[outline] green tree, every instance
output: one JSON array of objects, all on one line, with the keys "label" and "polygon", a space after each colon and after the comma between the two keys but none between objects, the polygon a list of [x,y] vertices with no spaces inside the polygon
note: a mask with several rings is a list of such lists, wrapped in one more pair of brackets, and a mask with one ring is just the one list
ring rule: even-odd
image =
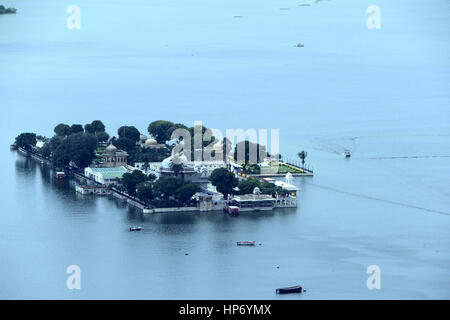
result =
[{"label": "green tree", "polygon": [[70,134],[80,133],[84,132],[84,129],[82,125],[80,124],[73,124],[70,128]]},{"label": "green tree", "polygon": [[138,129],[133,126],[123,126],[118,129],[119,140],[121,138],[125,138],[129,139],[135,143],[138,141],[139,141],[140,135],[140,133]]},{"label": "green tree", "polygon": [[[79,132],[79,133],[72,134],[65,138],[58,140],[54,139],[56,149],[53,153],[53,160],[56,167],[66,167],[72,160],[78,168],[84,168],[90,165],[95,157],[94,151],[97,145],[97,140],[95,136],[91,134],[87,134]],[[53,137],[50,143],[52,144]]]},{"label": "green tree", "polygon": [[69,125],[63,123],[59,123],[54,129],[55,134],[58,136],[64,137],[69,135],[71,133],[71,129]]},{"label": "green tree", "polygon": [[301,159],[302,163],[302,167],[304,167],[306,156],[307,158],[307,153],[306,151],[302,151],[297,154],[300,159]]},{"label": "green tree", "polygon": [[[257,143],[253,143],[247,140],[238,143],[234,151],[234,160],[238,162],[242,162],[246,165],[250,163],[250,164],[254,164],[256,159],[256,163],[262,162],[264,156],[269,156],[267,152],[266,147]],[[244,150],[243,154],[240,153]]]},{"label": "green tree", "polygon": [[93,122],[92,120],[91,126],[94,132],[94,133],[105,132],[106,127],[105,126],[102,122],[103,121],[98,120],[94,120]]},{"label": "green tree", "polygon": [[169,121],[163,120],[156,120],[158,121],[151,122],[148,127],[148,131],[158,142],[159,143],[164,143],[170,139],[173,131],[177,128],[175,124]]},{"label": "green tree", "polygon": [[251,179],[240,180],[238,186],[240,195],[241,194],[252,194],[255,187],[261,188],[259,180],[254,178],[249,178]]},{"label": "green tree", "polygon": [[139,184],[138,184],[136,188],[136,194],[138,199],[139,199],[148,205],[153,198],[154,198],[152,184],[148,182],[143,182]]},{"label": "green tree", "polygon": [[162,177],[161,177],[153,183],[154,191],[155,194],[158,198],[163,199],[169,199],[169,198],[174,196],[176,190],[185,184],[185,182],[181,179],[173,177],[166,176]]},{"label": "green tree", "polygon": [[238,180],[234,175],[234,174],[229,171],[225,168],[216,168],[211,174],[209,178],[212,184],[216,187],[217,191],[223,194],[226,199],[229,194],[232,194],[233,190],[238,184]]},{"label": "green tree", "polygon": [[84,131],[87,133],[95,134],[95,130],[93,128],[91,124],[86,124],[84,127]]},{"label": "green tree", "polygon": [[281,187],[277,187],[274,183],[261,183],[260,186],[259,186],[262,193],[274,196],[276,193],[281,194],[283,189]]},{"label": "green tree", "polygon": [[130,153],[131,152],[136,148],[136,143],[132,140],[126,137],[120,137],[114,141],[114,145],[118,148],[122,150],[124,150]]},{"label": "green tree", "polygon": [[199,191],[199,190],[198,186],[192,183],[187,183],[176,190],[174,195],[176,200],[177,200],[182,204],[187,204],[195,193]]},{"label": "green tree", "polygon": [[51,156],[51,152],[50,143],[48,142],[46,142],[38,151],[42,156],[47,158]]},{"label": "green tree", "polygon": [[36,145],[37,141],[36,134],[34,133],[21,133],[20,135],[15,138],[15,144],[17,147],[21,147],[27,150],[29,150]]},{"label": "green tree", "polygon": [[127,189],[127,193],[131,196],[136,196],[136,191],[137,185],[146,181],[147,179],[146,175],[139,170],[135,170],[131,173],[125,173],[122,177],[122,183],[125,187]]},{"label": "green tree", "polygon": [[61,144],[64,139],[64,137],[58,135],[54,135],[49,141],[50,152],[52,153],[56,152],[55,151]]},{"label": "green tree", "polygon": [[95,133],[96,136],[98,141],[101,142],[107,142],[109,139],[109,134],[103,131],[100,131]]},{"label": "green tree", "polygon": [[[204,126],[193,126],[195,127],[190,127],[188,130],[190,134],[191,138],[191,155],[190,155],[192,160],[200,159],[200,155],[198,153],[196,157],[196,152],[202,153],[201,154],[201,160],[205,160],[204,157],[204,150],[208,145],[213,144],[219,142],[212,134],[212,130]],[[201,150],[198,150],[195,145],[195,135],[196,131],[200,131],[201,129],[202,141]],[[214,150],[211,154],[211,156],[215,154]]]}]

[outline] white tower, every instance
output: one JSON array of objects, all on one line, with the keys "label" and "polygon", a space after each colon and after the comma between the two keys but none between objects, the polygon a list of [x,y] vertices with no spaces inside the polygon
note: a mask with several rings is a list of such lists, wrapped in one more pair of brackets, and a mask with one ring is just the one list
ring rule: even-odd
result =
[{"label": "white tower", "polygon": [[288,172],[285,177],[286,183],[288,184],[292,184],[292,181],[293,177],[291,173],[289,172]]}]

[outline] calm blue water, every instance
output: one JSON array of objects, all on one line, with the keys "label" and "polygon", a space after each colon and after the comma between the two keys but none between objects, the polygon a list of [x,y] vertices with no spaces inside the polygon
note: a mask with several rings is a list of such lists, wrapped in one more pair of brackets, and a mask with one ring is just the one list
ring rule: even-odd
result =
[{"label": "calm blue water", "polygon": [[[313,1],[203,1],[56,1],[4,0],[2,4],[19,8],[16,15],[0,15],[0,143],[2,148],[0,190],[0,298],[101,299],[105,298],[220,299],[326,299],[331,298],[366,299],[450,299],[450,138],[450,27],[450,4],[447,0],[425,1],[322,1],[305,8],[297,5]],[[299,150],[308,150],[307,163],[314,166],[315,178],[297,178],[294,183],[302,188],[299,208],[244,215],[233,219],[220,213],[143,215],[121,203],[104,198],[80,197],[68,182],[55,182],[51,171],[8,150],[15,136],[26,130],[50,136],[55,125],[61,122],[82,124],[101,118],[112,135],[122,125],[136,125],[143,133],[152,120],[167,119],[191,125],[199,119],[208,127],[221,129],[232,128],[280,128],[281,154],[292,159]],[[373,3],[381,7],[382,30],[366,29],[366,8]],[[82,274],[82,290],[66,289],[66,267],[79,264]],[[366,289],[366,267],[379,264],[382,274],[380,291]],[[81,30],[66,29],[67,7],[73,3],[81,7]],[[305,295],[275,296],[275,288],[300,283],[309,291]],[[235,241],[255,240],[263,244],[255,248],[236,248]],[[144,226],[144,232],[129,233],[127,227],[138,224]],[[348,147],[354,156],[346,161],[341,154]],[[306,44],[304,48],[292,47],[299,42]]]}]

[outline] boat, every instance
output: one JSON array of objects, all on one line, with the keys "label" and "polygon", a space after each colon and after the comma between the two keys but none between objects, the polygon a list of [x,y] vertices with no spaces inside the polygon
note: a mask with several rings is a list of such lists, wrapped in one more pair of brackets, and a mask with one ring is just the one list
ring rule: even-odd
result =
[{"label": "boat", "polygon": [[66,175],[64,171],[57,171],[55,174],[56,178],[60,180],[61,179],[65,179]]},{"label": "boat", "polygon": [[130,227],[129,230],[132,231],[140,231],[144,229],[141,227]]},{"label": "boat", "polygon": [[223,209],[225,210],[223,211],[233,216],[235,216],[239,215],[239,207],[237,206],[227,206]]},{"label": "boat", "polygon": [[350,158],[351,157],[351,153],[349,149],[345,149],[344,152],[344,154],[346,158]]},{"label": "boat", "polygon": [[296,286],[280,288],[276,289],[276,293],[279,294],[297,293],[302,293],[303,290],[301,286],[299,285]]},{"label": "boat", "polygon": [[305,44],[300,43],[297,44],[293,46],[296,47],[300,48],[305,46],[303,45]]},{"label": "boat", "polygon": [[16,150],[17,148],[18,147],[14,144],[13,144],[11,145],[10,146],[10,150]]},{"label": "boat", "polygon": [[240,246],[255,246],[255,243],[257,242],[253,241],[240,241],[242,242],[237,242],[237,245]]}]

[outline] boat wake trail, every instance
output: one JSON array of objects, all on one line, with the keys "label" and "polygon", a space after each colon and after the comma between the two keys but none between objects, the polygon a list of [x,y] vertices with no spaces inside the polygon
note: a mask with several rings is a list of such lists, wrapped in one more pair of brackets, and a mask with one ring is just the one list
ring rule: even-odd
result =
[{"label": "boat wake trail", "polygon": [[399,156],[381,157],[372,157],[362,158],[358,157],[357,159],[361,159],[380,160],[399,159],[414,159],[433,158],[450,158],[450,155],[434,155],[428,156],[426,155],[422,156],[419,155],[415,156]]},{"label": "boat wake trail", "polygon": [[[307,138],[314,144],[310,148],[320,151],[334,154],[342,156],[345,153],[344,150],[349,148],[333,142],[318,138]],[[354,143],[357,138],[358,137],[353,137],[348,139],[352,141],[353,145]],[[350,149],[354,149],[354,146],[353,148]]]},{"label": "boat wake trail", "polygon": [[320,185],[314,183],[308,182],[305,183],[319,188],[336,192],[353,196],[381,202],[387,203],[400,206],[416,209],[432,213],[450,216],[450,213],[442,211],[418,206],[410,204],[384,199],[362,194],[350,192],[338,189],[331,187]]}]

